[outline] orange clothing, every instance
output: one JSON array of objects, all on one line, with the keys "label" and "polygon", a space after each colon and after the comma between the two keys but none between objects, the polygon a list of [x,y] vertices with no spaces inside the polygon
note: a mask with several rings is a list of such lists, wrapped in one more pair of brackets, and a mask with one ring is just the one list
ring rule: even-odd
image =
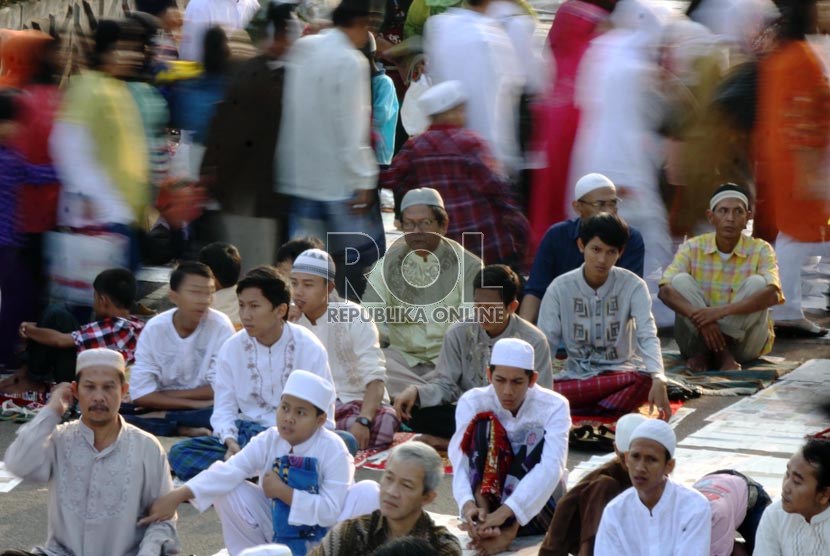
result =
[{"label": "orange clothing", "polygon": [[822,168],[830,141],[830,90],[821,63],[807,41],[789,41],[761,61],[759,68],[757,119],[754,140],[755,145],[757,197],[755,213],[756,235],[772,242],[779,231],[801,242],[824,242],[829,231],[830,205],[825,184],[830,177]]},{"label": "orange clothing", "polygon": [[24,30],[18,31],[4,29],[0,31],[0,66],[2,70],[0,74],[0,88],[20,88],[29,82],[37,68],[36,59],[53,39],[48,34],[35,30]]}]

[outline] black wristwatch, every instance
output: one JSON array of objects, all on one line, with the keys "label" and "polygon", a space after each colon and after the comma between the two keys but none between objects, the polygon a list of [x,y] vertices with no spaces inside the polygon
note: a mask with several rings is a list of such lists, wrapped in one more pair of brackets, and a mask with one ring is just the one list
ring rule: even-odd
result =
[{"label": "black wristwatch", "polygon": [[365,417],[361,416],[356,418],[355,422],[367,428],[371,428],[371,420]]}]

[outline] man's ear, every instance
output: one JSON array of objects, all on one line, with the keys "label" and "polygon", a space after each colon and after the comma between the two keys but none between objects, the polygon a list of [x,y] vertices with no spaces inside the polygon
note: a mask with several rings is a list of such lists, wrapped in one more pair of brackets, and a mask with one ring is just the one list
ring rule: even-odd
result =
[{"label": "man's ear", "polygon": [[328,415],[326,411],[324,411],[318,415],[317,416],[316,420],[316,424],[320,427],[324,426],[328,418]]},{"label": "man's ear", "polygon": [[707,220],[710,224],[714,225],[713,219],[714,215],[713,211],[711,209],[707,209],[706,212],[706,216]]},{"label": "man's ear", "polygon": [[423,505],[427,505],[433,502],[437,496],[437,491],[433,490],[423,495]]},{"label": "man's ear", "polygon": [[676,460],[677,459],[673,458],[667,462],[666,471],[666,475],[671,475],[673,472],[675,468],[676,462]]},{"label": "man's ear", "polygon": [[537,382],[539,377],[539,373],[533,372],[529,378],[529,388],[533,388],[533,387]]},{"label": "man's ear", "polygon": [[486,374],[488,382],[489,383],[491,384],[492,382],[492,373],[491,368],[488,364],[486,367]]},{"label": "man's ear", "polygon": [[285,320],[287,318],[288,310],[288,304],[286,303],[282,303],[275,308],[278,318]]},{"label": "man's ear", "polygon": [[335,283],[331,280],[327,282],[327,291],[330,295],[332,292],[335,288]]},{"label": "man's ear", "polygon": [[583,242],[581,238],[577,238],[577,245],[580,252],[580,253],[584,253],[585,247]]},{"label": "man's ear", "polygon": [[70,387],[71,385],[71,391],[76,400],[77,398],[78,400],[78,385],[76,381],[72,381]]},{"label": "man's ear", "polygon": [[519,302],[518,299],[515,299],[506,306],[506,314],[511,314],[515,313],[519,306]]},{"label": "man's ear", "polygon": [[826,487],[819,490],[818,498],[820,506],[827,506],[830,502],[830,487]]},{"label": "man's ear", "polygon": [[121,391],[122,389],[122,398],[128,393],[129,389],[129,383],[125,380],[122,384]]}]

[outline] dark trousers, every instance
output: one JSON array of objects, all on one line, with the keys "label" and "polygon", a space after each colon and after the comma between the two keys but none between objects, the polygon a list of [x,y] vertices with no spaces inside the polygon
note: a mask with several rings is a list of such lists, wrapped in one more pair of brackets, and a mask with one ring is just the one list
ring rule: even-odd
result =
[{"label": "dark trousers", "polygon": [[21,270],[21,260],[18,248],[11,246],[0,246],[0,365],[10,368],[16,368],[18,363],[16,356],[16,348],[19,344],[18,328],[25,315],[27,297],[22,290],[26,288],[26,281]]},{"label": "dark trousers", "polygon": [[418,433],[427,434],[443,438],[451,438],[456,431],[455,414],[456,407],[453,403],[426,408],[413,408],[412,412],[412,418],[406,424],[413,430]]},{"label": "dark trousers", "polygon": [[[29,341],[26,353],[28,375],[30,379],[47,382],[52,381],[57,383],[64,382],[72,382],[75,377],[75,367],[77,352],[76,348],[55,348]],[[78,321],[65,307],[58,305],[53,305],[46,309],[38,322],[38,327],[52,329],[62,333],[69,333],[79,328]]]},{"label": "dark trousers", "polygon": [[203,428],[211,428],[210,421],[213,409],[212,407],[197,409],[173,410],[166,410],[165,418],[148,418],[141,415],[145,408],[139,408],[133,404],[123,403],[120,408],[120,412],[125,421],[156,436],[179,436],[178,427]]}]

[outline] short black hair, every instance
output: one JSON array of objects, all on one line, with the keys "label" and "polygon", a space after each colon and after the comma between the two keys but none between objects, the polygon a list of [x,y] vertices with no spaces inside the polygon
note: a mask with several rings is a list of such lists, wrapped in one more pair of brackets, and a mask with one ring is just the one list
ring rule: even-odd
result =
[{"label": "short black hair", "polygon": [[215,75],[224,73],[228,66],[231,57],[231,53],[229,45],[229,39],[225,31],[222,27],[216,25],[209,28],[205,33],[203,40],[203,63],[204,73],[208,75]]},{"label": "short black hair", "polygon": [[177,291],[187,275],[194,275],[199,276],[213,280],[214,276],[210,268],[204,263],[193,261],[183,261],[177,266],[171,274],[169,283],[171,291]]},{"label": "short black hair", "polygon": [[801,451],[802,455],[807,462],[816,468],[815,474],[818,485],[817,489],[822,489],[830,487],[830,440],[813,438],[807,441]]},{"label": "short black hair", "polygon": [[585,246],[594,238],[597,237],[604,243],[610,246],[615,247],[621,251],[623,250],[629,238],[630,234],[628,225],[618,216],[607,213],[600,213],[589,218],[581,220],[579,230],[579,238]]},{"label": "short black hair", "polygon": [[0,90],[0,121],[11,121],[16,119],[18,114],[18,106],[16,98],[17,92],[12,89],[8,89],[4,90]]},{"label": "short black hair", "polygon": [[252,288],[256,288],[260,289],[264,297],[275,307],[284,304],[288,304],[291,299],[291,291],[290,282],[275,268],[271,266],[259,266],[248,272],[239,282],[236,289],[237,295],[241,294],[245,289]]},{"label": "short black hair", "polygon": [[[749,202],[751,207],[752,199],[751,194],[747,188],[737,184],[733,183],[724,183],[715,190],[710,197],[710,200],[719,194],[725,191],[734,191],[742,194],[746,197]],[[747,208],[750,209],[749,205]]]},{"label": "short black hair", "polygon": [[238,282],[241,271],[241,257],[237,248],[229,243],[221,242],[214,242],[203,247],[198,254],[199,262],[203,263],[209,267],[222,288],[228,288],[234,286]]},{"label": "short black hair", "polygon": [[136,278],[130,270],[123,268],[111,268],[103,271],[96,276],[93,283],[93,288],[98,294],[107,296],[113,304],[122,309],[131,309],[136,297],[137,291]]},{"label": "short black hair", "polygon": [[276,257],[276,262],[279,263],[289,261],[293,264],[294,260],[303,252],[310,249],[324,249],[325,247],[322,241],[318,238],[310,236],[306,236],[290,240],[282,245],[278,250]]},{"label": "short black hair", "polygon": [[792,40],[805,40],[807,35],[813,31],[810,27],[814,23],[812,9],[816,4],[816,0],[785,0],[782,2],[776,2],[781,12],[779,31],[780,38]]},{"label": "short black hair", "polygon": [[519,279],[515,272],[507,265],[499,264],[487,265],[479,271],[474,279],[473,285],[474,289],[492,288],[499,292],[505,307],[514,301],[518,298],[519,284]]},{"label": "short black hair", "polygon": [[347,6],[344,1],[333,10],[331,17],[334,27],[349,28],[355,25],[355,21],[362,18],[368,19],[370,14],[367,6],[365,10],[361,9],[357,9]]},{"label": "short black hair", "polygon": [[292,19],[297,5],[289,2],[269,2],[266,18],[268,24],[273,25],[275,36],[283,36],[287,31],[289,23]]},{"label": "short black hair", "polygon": [[431,556],[435,554],[435,551],[428,541],[419,537],[409,536],[405,536],[390,541],[375,549],[369,556]]},{"label": "short black hair", "polygon": [[99,68],[103,63],[103,56],[115,49],[117,43],[121,36],[122,28],[118,21],[106,19],[98,21],[93,37],[93,44],[89,56],[89,64],[92,69]]}]

